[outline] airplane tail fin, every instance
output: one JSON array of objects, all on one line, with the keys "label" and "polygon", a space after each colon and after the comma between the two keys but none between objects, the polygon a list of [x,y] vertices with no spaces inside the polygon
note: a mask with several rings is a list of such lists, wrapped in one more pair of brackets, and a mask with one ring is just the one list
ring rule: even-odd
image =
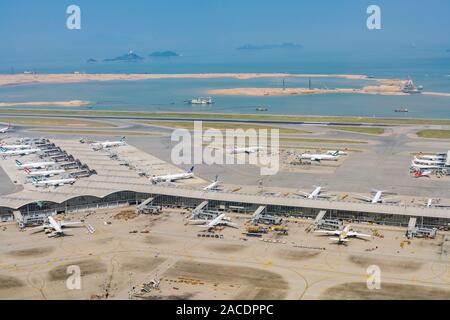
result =
[{"label": "airplane tail fin", "polygon": [[120,140],[121,142],[125,142],[126,138],[124,135]]},{"label": "airplane tail fin", "polygon": [[332,155],[334,156],[338,156],[340,152],[340,150],[336,150]]},{"label": "airplane tail fin", "polygon": [[29,174],[31,173],[31,170],[27,167],[26,168],[25,166],[24,171]]},{"label": "airplane tail fin", "polygon": [[218,181],[218,177],[220,176],[216,175],[214,182],[217,182]]},{"label": "airplane tail fin", "polygon": [[192,166],[188,172],[189,173],[193,173],[194,172],[195,166]]},{"label": "airplane tail fin", "polygon": [[5,152],[8,150],[3,147],[0,147],[0,151]]},{"label": "airplane tail fin", "polygon": [[36,177],[32,177],[32,179],[33,183],[37,183],[38,181]]},{"label": "airplane tail fin", "polygon": [[16,165],[21,166],[22,164],[19,160],[15,160],[16,164]]}]

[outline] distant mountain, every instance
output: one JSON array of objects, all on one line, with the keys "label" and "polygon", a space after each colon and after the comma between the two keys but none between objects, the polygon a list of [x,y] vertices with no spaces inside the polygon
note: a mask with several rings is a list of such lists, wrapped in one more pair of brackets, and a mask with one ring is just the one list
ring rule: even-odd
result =
[{"label": "distant mountain", "polygon": [[165,58],[176,57],[180,57],[181,55],[173,51],[156,51],[149,54],[149,57],[156,58]]},{"label": "distant mountain", "polygon": [[304,47],[300,44],[290,43],[284,43],[280,44],[268,44],[258,45],[248,44],[235,48],[238,50],[260,50],[281,49],[300,49]]},{"label": "distant mountain", "polygon": [[114,61],[125,61],[134,62],[139,61],[144,59],[144,58],[136,54],[132,51],[129,51],[128,53],[121,56],[115,57],[117,58],[104,59],[103,61],[107,62]]},{"label": "distant mountain", "polygon": [[98,61],[96,59],[90,58],[85,62],[90,63],[95,63]]}]

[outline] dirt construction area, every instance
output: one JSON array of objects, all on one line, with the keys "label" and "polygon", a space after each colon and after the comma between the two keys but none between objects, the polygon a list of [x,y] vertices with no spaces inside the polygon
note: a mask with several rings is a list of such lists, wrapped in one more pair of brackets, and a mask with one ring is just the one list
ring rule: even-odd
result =
[{"label": "dirt construction area", "polygon": [[[405,239],[405,229],[365,225],[354,225],[354,230],[374,235],[364,240],[352,238],[347,245],[337,245],[327,237],[310,231],[312,221],[289,218],[284,222],[289,234],[270,232],[257,239],[243,236],[249,217],[235,214],[228,215],[239,228],[224,228],[211,233],[189,222],[190,212],[174,209],[166,209],[159,216],[122,214],[132,208],[98,210],[94,213],[70,215],[70,220],[84,221],[85,225],[93,228],[96,232],[89,232],[85,226],[68,228],[64,237],[48,238],[45,233],[32,230],[20,231],[16,224],[0,225],[0,299],[295,299],[450,299],[450,270],[449,257],[443,246],[445,233],[440,231],[435,239]],[[380,271],[380,288],[368,289],[368,266],[377,266]],[[70,270],[74,265],[81,271],[81,288],[70,287],[74,275]]]}]

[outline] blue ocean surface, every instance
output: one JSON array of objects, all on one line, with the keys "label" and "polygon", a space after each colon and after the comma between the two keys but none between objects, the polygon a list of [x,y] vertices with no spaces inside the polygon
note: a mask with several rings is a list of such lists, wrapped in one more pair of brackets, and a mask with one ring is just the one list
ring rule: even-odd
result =
[{"label": "blue ocean surface", "polygon": [[[283,79],[286,87],[309,87],[308,78],[286,77],[288,78],[262,78],[243,80],[229,78],[207,79],[166,79],[135,81],[116,81],[63,84],[35,84],[0,87],[0,102],[87,100],[92,102],[91,110],[136,111],[168,111],[244,113],[256,113],[256,107],[266,106],[269,114],[361,116],[395,117],[450,118],[450,97],[421,95],[397,96],[366,95],[360,94],[328,94],[254,97],[246,96],[214,96],[215,104],[211,106],[191,106],[186,101],[198,96],[208,96],[208,90],[213,89],[247,87],[283,87]],[[71,73],[76,71],[90,73],[200,73],[223,72],[254,72],[336,74],[366,74],[377,78],[400,79],[412,78],[416,84],[424,86],[424,91],[450,93],[450,54],[439,51],[439,53],[427,53],[405,58],[401,53],[391,56],[351,55],[338,55],[328,58],[325,54],[319,55],[291,53],[230,53],[212,57],[205,55],[189,55],[178,58],[157,60],[147,59],[141,62],[100,62],[89,64],[84,60],[70,61],[51,60],[52,62],[39,61],[31,63],[27,61],[0,61],[0,73],[20,73],[26,70],[33,70],[39,73]],[[363,86],[376,84],[375,80],[350,80],[338,78],[311,78],[313,88],[359,88]],[[393,111],[399,108],[407,108],[410,113],[397,113]]]}]

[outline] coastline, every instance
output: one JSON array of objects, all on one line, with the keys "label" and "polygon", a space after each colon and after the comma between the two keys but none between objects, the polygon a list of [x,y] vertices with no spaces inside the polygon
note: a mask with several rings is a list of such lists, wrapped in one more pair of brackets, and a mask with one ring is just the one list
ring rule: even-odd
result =
[{"label": "coastline", "polygon": [[340,93],[362,94],[383,95],[388,95],[395,96],[410,95],[402,91],[406,81],[404,80],[392,80],[383,79],[377,80],[378,85],[367,86],[360,88],[337,88],[333,89],[307,88],[239,88],[217,89],[209,90],[207,94],[216,95],[231,95],[254,96],[271,96],[294,95],[304,95],[319,94]]},{"label": "coastline", "polygon": [[242,80],[261,78],[282,77],[324,77],[341,78],[351,80],[361,80],[370,79],[365,75],[331,74],[300,74],[278,73],[192,73],[190,74],[16,74],[12,75],[8,74],[0,74],[0,86],[8,86],[34,84],[69,83],[75,83],[93,81],[133,81],[159,79],[203,79],[226,78],[232,78]]},{"label": "coastline", "polygon": [[87,106],[93,104],[89,101],[77,100],[71,100],[67,101],[50,101],[28,102],[0,102],[0,107],[26,106],[37,107],[45,106],[58,107],[80,107]]}]

